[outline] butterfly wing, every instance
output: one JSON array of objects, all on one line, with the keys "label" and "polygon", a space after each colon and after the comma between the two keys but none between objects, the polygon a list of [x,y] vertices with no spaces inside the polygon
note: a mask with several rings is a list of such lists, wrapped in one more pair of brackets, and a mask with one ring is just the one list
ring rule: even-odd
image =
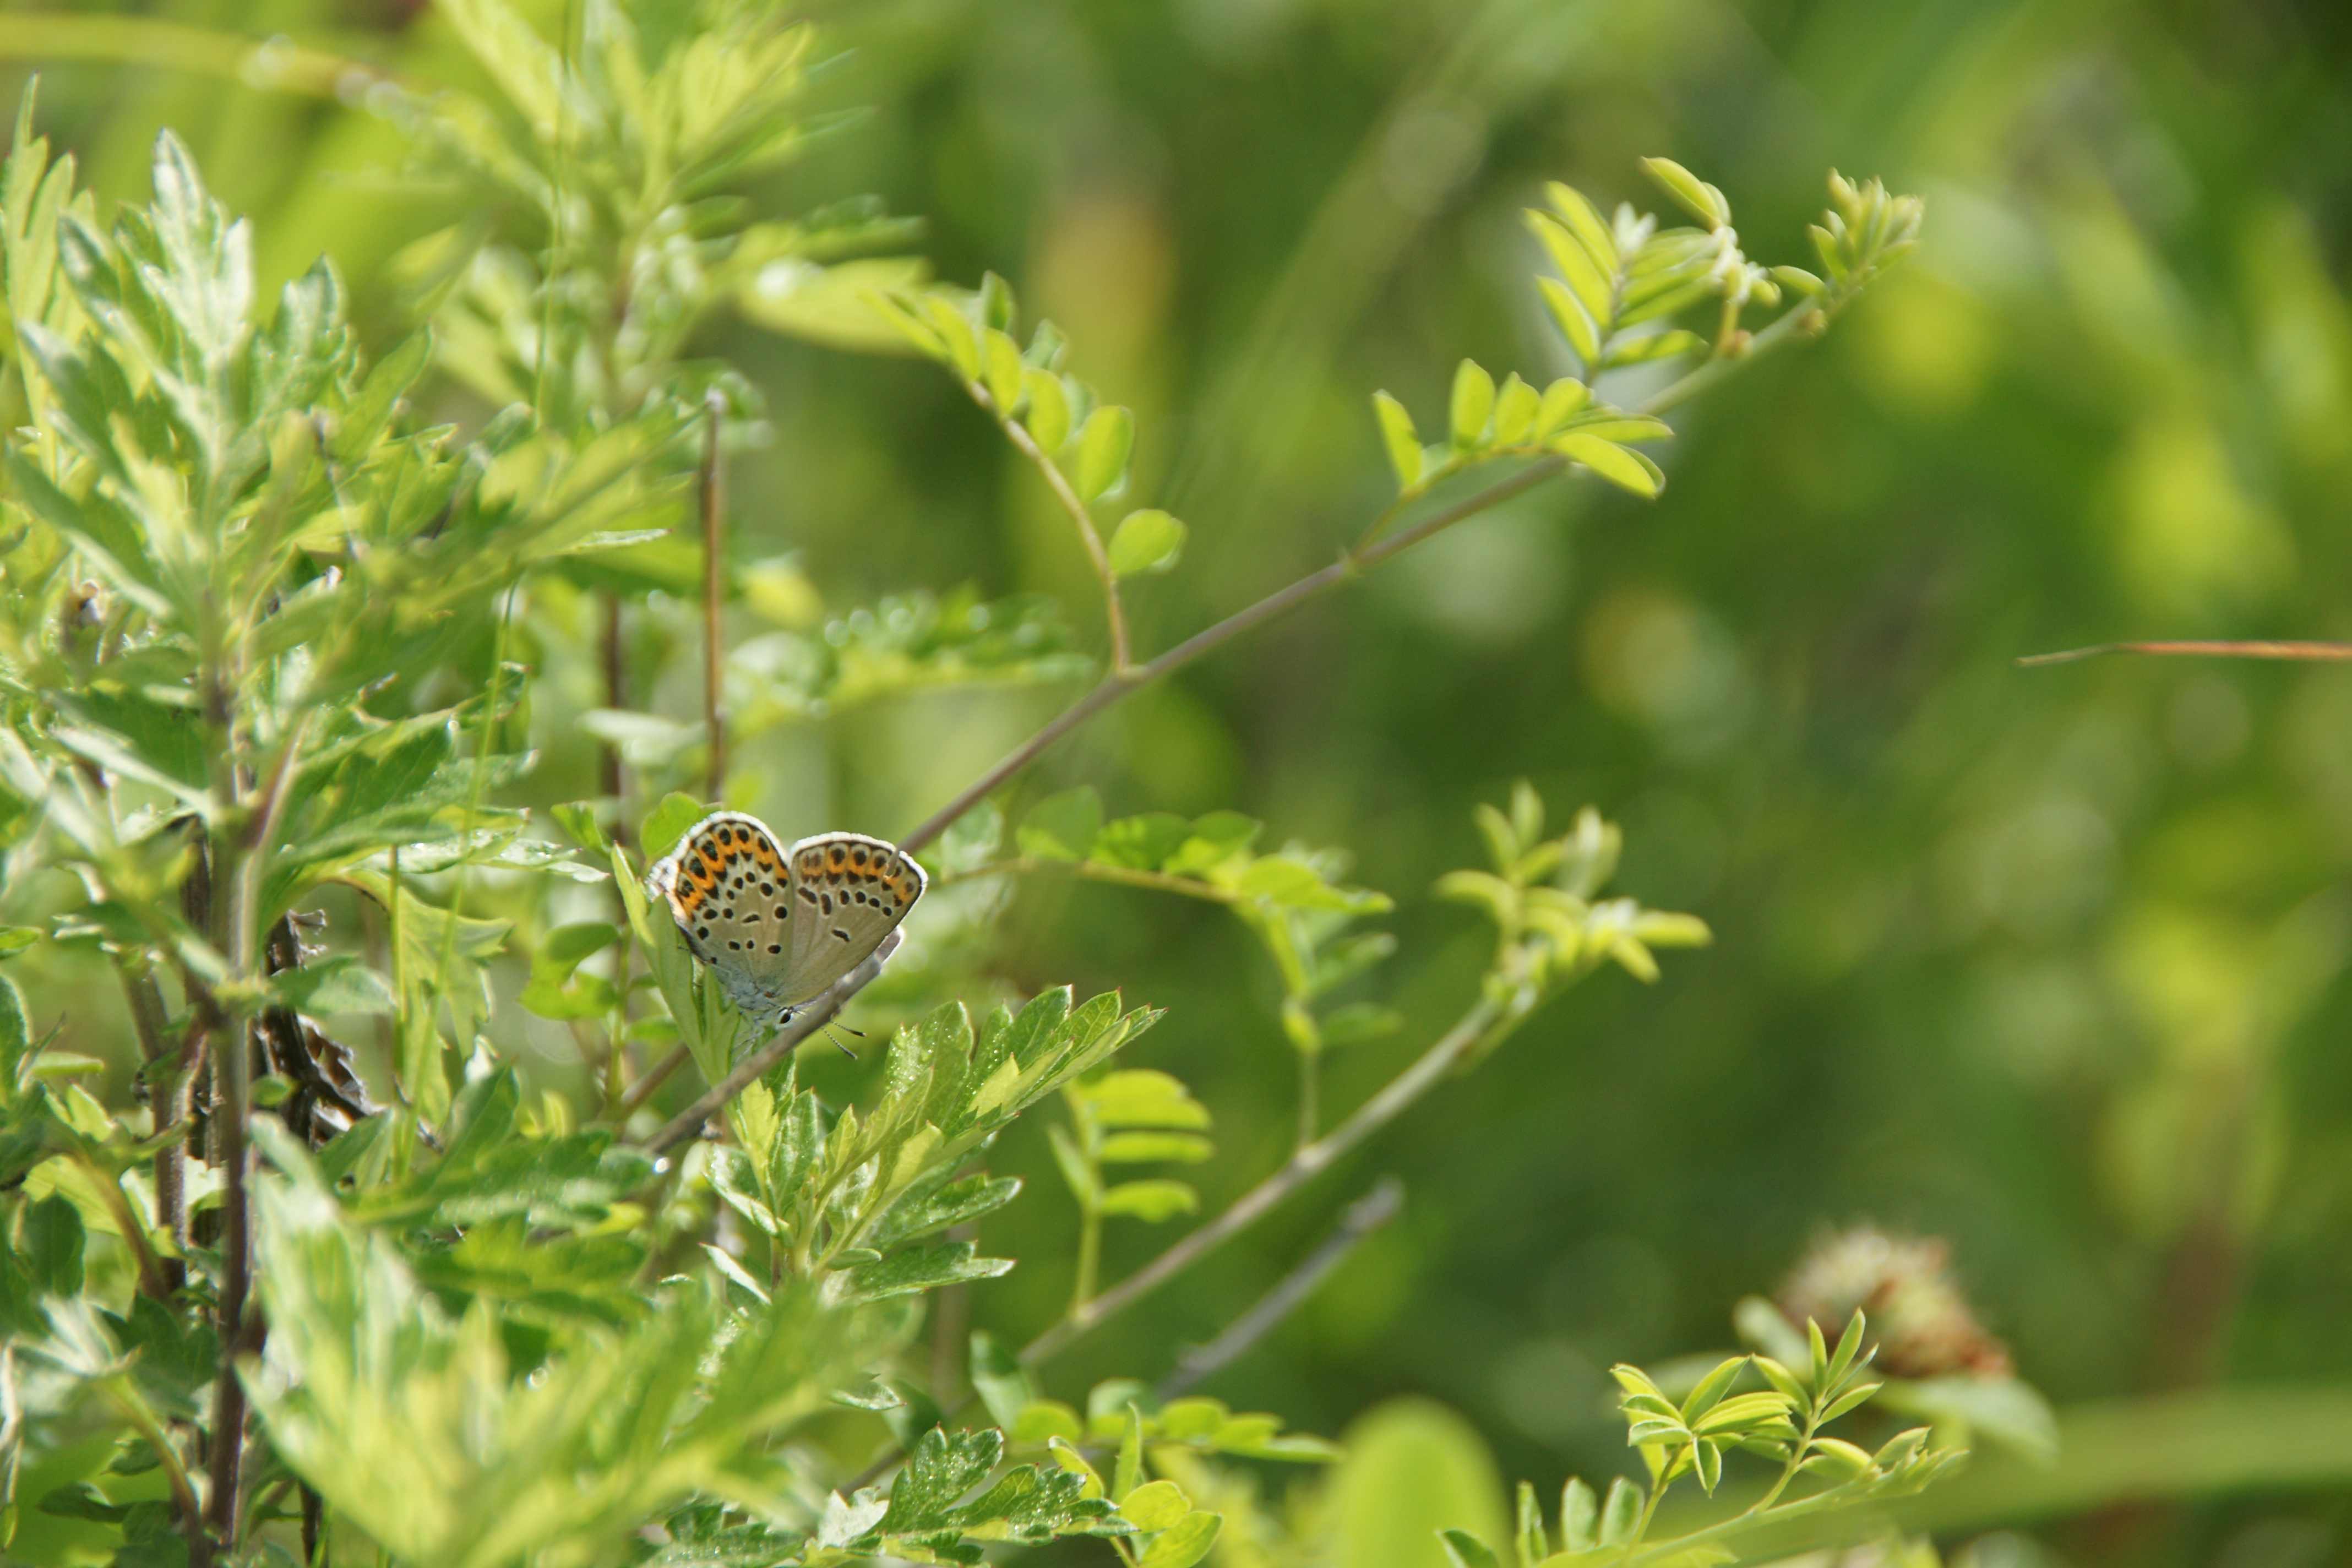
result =
[{"label": "butterfly wing", "polygon": [[650,869],[647,884],[665,900],[691,952],[709,966],[731,1001],[748,1014],[772,1013],[784,1007],[794,952],[794,919],[787,858],[767,828],[755,818],[740,813],[717,813],[695,826],[673,852]]},{"label": "butterfly wing", "polygon": [[890,843],[858,835],[838,832],[801,840],[790,851],[792,916],[784,946],[789,963],[782,977],[782,1005],[788,1008],[812,1000],[879,949],[902,922],[928,883],[921,867]]}]

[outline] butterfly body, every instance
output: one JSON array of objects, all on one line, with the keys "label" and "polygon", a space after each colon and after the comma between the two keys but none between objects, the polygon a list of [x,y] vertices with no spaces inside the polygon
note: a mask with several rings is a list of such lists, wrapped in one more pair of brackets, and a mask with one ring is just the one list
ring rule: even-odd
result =
[{"label": "butterfly body", "polygon": [[647,887],[665,900],[690,951],[709,967],[730,1000],[749,1016],[787,1018],[877,952],[895,946],[898,928],[927,887],[925,873],[914,860],[886,841],[849,833],[821,834],[782,848],[762,823],[745,814],[721,811],[696,825],[647,874]]}]

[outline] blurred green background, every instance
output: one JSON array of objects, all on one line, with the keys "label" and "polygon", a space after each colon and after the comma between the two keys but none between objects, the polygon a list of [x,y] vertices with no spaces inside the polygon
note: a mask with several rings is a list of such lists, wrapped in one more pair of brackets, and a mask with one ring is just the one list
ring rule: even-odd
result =
[{"label": "blurred green background", "polygon": [[[1597,978],[1284,1213],[1066,1357],[1050,1380],[1065,1396],[1210,1336],[1381,1172],[1403,1177],[1408,1207],[1283,1329],[1206,1390],[1329,1432],[1385,1395],[1425,1394],[1468,1415],[1510,1474],[1610,1473],[1622,1461],[1605,1367],[1730,1344],[1730,1302],[1777,1282],[1820,1226],[1866,1218],[1951,1238],[1957,1271],[2026,1376],[2061,1404],[2194,1386],[2352,1381],[2352,1076],[2343,1069],[2352,931],[2352,669],[2139,658],[2020,670],[2018,655],[2124,637],[2352,636],[2352,13],[2336,5],[1263,0],[847,0],[824,6],[824,107],[865,110],[762,195],[779,215],[866,191],[927,225],[918,247],[948,279],[995,269],[1074,340],[1073,368],[1139,415],[1138,489],[1191,523],[1186,563],[1130,596],[1150,649],[1328,560],[1391,493],[1365,397],[1385,385],[1431,425],[1459,354],[1543,381],[1569,365],[1529,282],[1539,256],[1517,217],[1547,178],[1654,205],[1634,160],[1669,154],[1725,189],[1751,256],[1799,262],[1827,166],[1927,196],[1927,247],[1817,347],[1778,356],[1686,412],[1657,504],[1554,483],[1127,704],[1052,755],[1025,789],[1094,782],[1112,811],[1244,809],[1285,838],[1351,849],[1355,880],[1396,894],[1402,954],[1381,973],[1409,1029],[1332,1059],[1326,1105],[1352,1104],[1453,1017],[1485,958],[1484,929],[1425,889],[1480,854],[1468,810],[1528,776],[1560,813],[1590,801],[1626,826],[1624,891],[1706,918],[1718,940],[1650,986]],[[387,263],[431,216],[388,179],[401,149],[365,98],[260,90],[155,26],[159,19],[290,39],[431,78],[458,56],[425,5],[190,2],[125,16],[0,13],[9,74],[42,70],[42,126],[111,198],[142,194],[154,130],[176,129],[279,277],[330,251],[386,344],[405,324]],[[732,466],[733,550],[744,562],[789,555],[828,614],[918,585],[1055,594],[1091,648],[1098,613],[1064,520],[949,380],[913,360],[853,357],[730,324],[711,338],[768,395],[769,439]],[[1173,1009],[1135,1060],[1179,1071],[1216,1113],[1220,1159],[1197,1175],[1213,1210],[1287,1152],[1294,1079],[1263,956],[1214,909],[1056,881],[1023,891],[998,962],[1011,983],[1111,986]],[[1048,690],[900,702],[778,735],[745,760],[740,799],[784,830],[903,831],[1058,704]],[[2052,1531],[2081,1560],[2321,1562],[2352,1553],[2348,1500],[2290,1496]],[[974,1300],[975,1321],[1024,1338],[1061,1309],[1073,1219],[1036,1127],[1024,1125],[1000,1161],[1034,1183],[990,1242],[1028,1261]],[[595,792],[589,654],[549,644],[533,800]],[[1132,1224],[1111,1234],[1112,1278],[1168,1237]],[[685,672],[641,700],[690,718]]]}]

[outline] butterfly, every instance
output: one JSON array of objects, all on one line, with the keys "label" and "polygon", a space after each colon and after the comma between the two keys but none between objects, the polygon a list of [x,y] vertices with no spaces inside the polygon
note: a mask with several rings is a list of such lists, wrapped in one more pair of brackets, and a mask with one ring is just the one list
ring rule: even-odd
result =
[{"label": "butterfly", "polygon": [[698,823],[647,874],[647,888],[665,900],[690,951],[710,969],[730,1000],[749,1016],[774,1015],[780,1026],[871,956],[896,949],[898,927],[928,886],[925,873],[913,859],[887,842],[846,832],[806,837],[783,850],[765,826],[749,815],[720,811]]}]

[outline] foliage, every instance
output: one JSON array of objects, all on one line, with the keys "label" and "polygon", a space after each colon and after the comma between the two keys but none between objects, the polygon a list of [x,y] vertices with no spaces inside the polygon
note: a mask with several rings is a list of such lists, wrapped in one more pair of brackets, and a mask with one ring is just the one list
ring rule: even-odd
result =
[{"label": "foliage", "polygon": [[[73,1027],[107,1062],[49,1048],[16,985],[0,977],[0,1548],[129,1563],[358,1559],[439,1563],[980,1562],[990,1547],[1094,1540],[1131,1568],[1189,1568],[1220,1548],[1215,1462],[1328,1462],[1338,1450],[1271,1415],[1108,1379],[1078,1412],[1035,1381],[1051,1355],[1279,1204],[1579,981],[1612,965],[1654,981],[1657,951],[1706,941],[1699,921],[1605,897],[1621,839],[1591,809],[1550,840],[1532,786],[1478,816],[1495,868],[1441,881],[1495,924],[1493,959],[1422,1057],[1326,1131],[1318,1099],[1323,1054],[1404,1030],[1406,1012],[1349,993],[1400,946],[1338,851],[1258,848],[1264,825],[1232,810],[1107,816],[1092,785],[1031,804],[1004,849],[1013,777],[1060,733],[1312,594],[1339,585],[1570,463],[1650,497],[1663,476],[1626,443],[1665,434],[1661,410],[1842,306],[1912,239],[1916,204],[1837,181],[1813,301],[1748,339],[1740,312],[1805,281],[1745,262],[1719,195],[1669,163],[1652,171],[1706,226],[1663,232],[1628,212],[1608,232],[1561,186],[1551,300],[1584,367],[1544,395],[1467,365],[1456,380],[1447,455],[1414,469],[1341,563],[1147,658],[1124,595],[1187,562],[1188,526],[1144,499],[1137,417],[1074,374],[1072,346],[1048,323],[1018,339],[1010,288],[929,286],[911,261],[843,258],[909,237],[862,202],[782,221],[753,217],[766,179],[829,127],[803,100],[814,33],[753,5],[585,5],[551,42],[500,0],[446,8],[475,86],[379,80],[368,100],[409,139],[408,178],[457,215],[408,242],[395,266],[425,324],[370,356],[335,268],[321,260],[262,303],[252,231],[209,194],[180,140],[155,142],[150,199],[107,220],[23,114],[1,184],[13,420],[0,535],[0,888],[17,973],[96,975],[120,990],[126,1028]],[[1099,667],[1100,684],[905,840],[942,873],[885,992],[898,1025],[847,1085],[789,1054],[869,973],[783,1026],[739,1015],[648,896],[645,871],[700,815],[763,776],[725,763],[799,721],[857,711],[887,723],[911,695],[1064,683]],[[886,330],[948,369],[1066,515],[1102,592],[1106,650],[1084,655],[1050,599],[911,585],[823,626],[793,563],[727,562],[720,468],[762,425],[745,365],[689,358],[719,312],[838,346],[875,348]],[[989,949],[1010,888],[1045,873],[1223,905],[1271,959],[1299,1085],[1297,1151],[1255,1189],[1103,1289],[1104,1219],[1166,1224],[1204,1207],[1202,1188],[1127,1167],[1210,1164],[1207,1103],[1165,1069],[1121,1061],[1163,1010],[998,973]],[[1917,1441],[1864,1456],[1816,1430],[1853,1408],[1859,1320],[1833,1357],[1725,1398],[1748,1362],[1727,1363],[1677,1406],[1644,1380],[1627,1395],[1650,1480],[1626,1545],[1682,1474],[1714,1492],[1726,1446],[1764,1448],[1838,1483],[1761,1515],[1904,1489],[1937,1468]],[[973,1333],[967,1378],[992,1426],[962,1421],[953,1303],[1014,1266],[991,1251],[1023,1182],[982,1165],[1016,1121],[1053,1100],[1070,1120],[1047,1134],[1082,1214],[1070,1310],[1020,1353]],[[1706,301],[1720,310],[1710,363],[1629,413],[1599,399],[1601,375],[1685,353],[1677,331],[1625,335]],[[567,799],[548,784],[541,704],[562,704],[604,751],[603,792]],[[1432,484],[1504,457],[1533,465],[1443,511],[1406,515]],[[700,719],[684,709],[683,595],[700,598]],[[483,406],[425,424],[452,389]]]}]

